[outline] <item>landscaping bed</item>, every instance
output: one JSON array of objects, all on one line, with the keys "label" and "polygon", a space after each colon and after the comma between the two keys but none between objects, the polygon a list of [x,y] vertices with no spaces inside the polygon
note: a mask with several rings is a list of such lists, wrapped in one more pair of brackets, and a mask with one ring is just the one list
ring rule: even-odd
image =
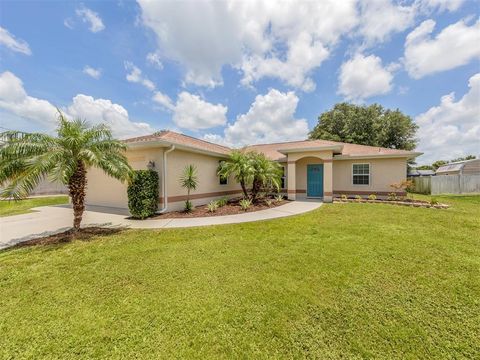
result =
[{"label": "landscaping bed", "polygon": [[433,201],[428,201],[416,199],[407,198],[397,199],[375,199],[353,198],[334,198],[334,203],[376,203],[396,205],[402,206],[421,207],[428,208],[445,209],[449,208],[449,205],[444,204]]},{"label": "landscaping bed", "polygon": [[214,211],[209,211],[207,204],[195,207],[192,211],[188,212],[182,211],[175,211],[153,216],[153,219],[164,218],[194,218],[198,217],[221,216],[248,213],[277,207],[285,204],[288,200],[277,201],[276,199],[269,199],[271,202],[269,206],[266,199],[261,199],[255,204],[251,204],[250,207],[244,210],[240,205],[241,198],[234,198],[227,201],[227,202],[224,206],[220,206]]}]

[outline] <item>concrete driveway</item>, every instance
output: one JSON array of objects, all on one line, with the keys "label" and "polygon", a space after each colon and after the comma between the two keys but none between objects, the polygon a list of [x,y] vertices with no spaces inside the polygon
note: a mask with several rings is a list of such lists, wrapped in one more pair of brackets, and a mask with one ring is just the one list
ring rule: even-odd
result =
[{"label": "concrete driveway", "polygon": [[[322,202],[294,201],[278,207],[249,213],[231,215],[194,218],[158,219],[138,220],[130,220],[127,213],[118,209],[98,207],[88,207],[83,216],[82,226],[122,227],[150,229],[173,228],[228,224],[248,222],[278,218],[304,213],[315,209],[321,206]],[[34,208],[32,213],[4,217],[0,217],[0,249],[9,247],[24,241],[65,231],[72,227],[73,217],[72,210],[68,205],[63,206],[50,206]]]}]

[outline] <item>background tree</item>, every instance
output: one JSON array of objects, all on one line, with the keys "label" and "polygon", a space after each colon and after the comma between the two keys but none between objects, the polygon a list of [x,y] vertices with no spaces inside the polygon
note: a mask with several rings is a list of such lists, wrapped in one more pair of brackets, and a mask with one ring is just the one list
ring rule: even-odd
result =
[{"label": "background tree", "polygon": [[344,103],[339,103],[334,106],[334,108],[321,114],[318,119],[318,123],[309,134],[309,139],[320,139],[382,147],[409,150],[413,150],[416,146],[417,142],[415,135],[418,127],[409,116],[404,114],[399,110],[392,110],[384,109],[380,104],[374,104],[369,106]]},{"label": "background tree", "polygon": [[0,134],[3,143],[0,147],[0,183],[4,188],[0,195],[5,198],[21,199],[27,197],[43,179],[47,178],[52,181],[59,181],[67,186],[71,200],[74,215],[73,226],[74,231],[79,230],[85,206],[84,201],[87,183],[86,174],[89,167],[101,168],[107,175],[122,181],[128,180],[132,171],[125,156],[126,144],[112,138],[111,131],[104,125],[90,127],[87,122],[80,120],[69,121],[60,112],[59,117],[59,124],[56,137],[38,133],[24,133],[17,131],[8,131]]},{"label": "background tree", "polygon": [[180,183],[183,188],[187,189],[187,199],[185,203],[185,207],[184,209],[188,212],[192,210],[193,206],[190,200],[190,194],[191,190],[195,190],[198,185],[198,181],[197,170],[195,166],[190,164],[185,167],[183,172],[180,178]]}]

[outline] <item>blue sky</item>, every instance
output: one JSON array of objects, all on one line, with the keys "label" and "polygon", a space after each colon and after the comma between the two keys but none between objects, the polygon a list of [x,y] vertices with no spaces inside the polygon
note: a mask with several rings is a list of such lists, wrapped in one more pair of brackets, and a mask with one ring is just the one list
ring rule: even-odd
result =
[{"label": "blue sky", "polygon": [[62,2],[58,1],[1,1],[0,6],[0,126],[9,129],[52,132],[55,127],[55,106],[71,116],[86,118],[93,123],[107,122],[118,137],[136,136],[167,128],[228,145],[303,139],[316,123],[319,114],[341,101],[370,104],[376,102],[390,108],[398,108],[413,118],[420,125],[418,150],[425,152],[418,163],[472,153],[480,155],[480,43],[479,2],[473,0],[355,1],[283,2],[279,5],[272,2],[153,2],[131,1]]}]

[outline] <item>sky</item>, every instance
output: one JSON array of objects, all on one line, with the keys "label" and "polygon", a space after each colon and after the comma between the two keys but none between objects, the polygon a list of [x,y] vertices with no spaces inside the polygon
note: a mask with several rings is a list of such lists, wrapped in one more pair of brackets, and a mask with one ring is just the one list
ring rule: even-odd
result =
[{"label": "sky", "polygon": [[321,113],[344,101],[360,104],[378,103],[387,108],[400,109],[419,125],[417,150],[425,153],[416,160],[419,164],[471,154],[480,156],[480,2],[476,0],[395,0],[243,1],[20,1],[0,1],[0,130],[8,129],[54,133],[58,108],[69,117],[85,119],[93,124],[107,123],[118,138],[127,138],[168,129],[229,146],[306,139]]}]

